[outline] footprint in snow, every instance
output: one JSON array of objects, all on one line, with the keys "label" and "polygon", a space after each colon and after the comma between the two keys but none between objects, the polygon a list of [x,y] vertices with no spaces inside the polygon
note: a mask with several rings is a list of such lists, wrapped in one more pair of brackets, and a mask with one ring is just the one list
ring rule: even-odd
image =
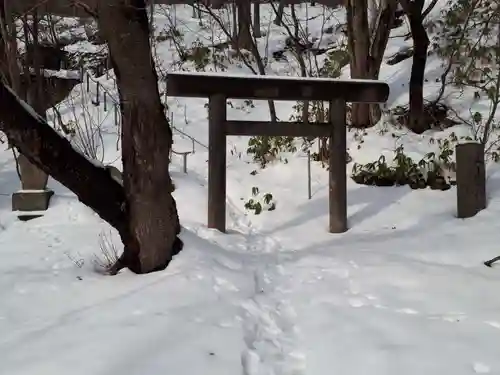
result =
[{"label": "footprint in snow", "polygon": [[490,373],[491,370],[489,366],[483,363],[479,362],[475,362],[473,365],[474,372],[480,374]]},{"label": "footprint in snow", "polygon": [[372,306],[376,308],[380,308],[380,305],[373,305],[373,304],[377,299],[377,297],[369,294],[363,295],[358,296],[359,292],[358,291],[352,292],[354,291],[350,290],[346,292],[346,294],[350,294],[355,296],[350,298],[349,297],[348,302],[351,307],[357,308],[365,306]]},{"label": "footprint in snow", "polygon": [[410,315],[415,315],[419,314],[419,312],[413,309],[409,308],[404,308],[400,309],[397,309],[396,312],[398,313]]},{"label": "footprint in snow", "polygon": [[448,314],[443,316],[442,319],[444,321],[454,323],[462,321],[468,318],[467,317],[464,313],[450,313]]},{"label": "footprint in snow", "polygon": [[225,320],[224,321],[220,321],[216,324],[218,327],[225,328],[232,328],[234,326],[234,322],[233,321]]},{"label": "footprint in snow", "polygon": [[485,321],[484,323],[489,325],[495,328],[500,329],[500,322],[492,321]]},{"label": "footprint in snow", "polygon": [[231,291],[235,292],[240,290],[237,287],[229,281],[223,278],[218,277],[214,277],[214,285],[213,287],[216,292],[225,291]]},{"label": "footprint in snow", "polygon": [[356,298],[350,298],[348,302],[351,307],[356,308],[362,307],[366,304],[360,299]]},{"label": "footprint in snow", "polygon": [[356,295],[360,294],[360,289],[358,285],[354,282],[351,280],[349,280],[349,290],[351,294]]}]

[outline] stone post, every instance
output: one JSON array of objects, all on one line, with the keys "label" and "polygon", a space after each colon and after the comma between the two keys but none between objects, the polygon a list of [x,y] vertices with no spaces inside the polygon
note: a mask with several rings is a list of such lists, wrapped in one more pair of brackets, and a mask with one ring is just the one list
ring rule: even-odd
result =
[{"label": "stone post", "polygon": [[484,157],[484,146],[480,143],[474,143],[473,142],[456,145],[456,171],[457,193],[457,214],[458,218],[469,218],[474,216],[480,211],[486,208],[487,203],[486,194],[485,160]]},{"label": "stone post", "polygon": [[[49,205],[50,199],[54,193],[51,190],[47,189],[48,175],[29,162],[27,158],[20,154],[17,161],[21,179],[21,190],[12,194],[12,211],[19,211],[18,217],[22,220],[27,220],[39,217],[44,214],[40,212],[47,210]],[[28,103],[35,108],[44,108],[45,104],[36,102],[37,94],[36,95],[37,88],[35,84],[28,88]]]}]

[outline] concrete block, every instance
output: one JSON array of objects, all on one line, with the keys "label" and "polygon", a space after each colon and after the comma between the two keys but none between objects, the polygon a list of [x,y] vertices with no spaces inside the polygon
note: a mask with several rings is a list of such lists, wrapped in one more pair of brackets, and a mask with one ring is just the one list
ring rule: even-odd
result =
[{"label": "concrete block", "polygon": [[23,190],[16,192],[12,195],[12,210],[15,211],[29,212],[34,211],[43,211],[47,210],[49,206],[50,200],[54,193],[53,190]]}]

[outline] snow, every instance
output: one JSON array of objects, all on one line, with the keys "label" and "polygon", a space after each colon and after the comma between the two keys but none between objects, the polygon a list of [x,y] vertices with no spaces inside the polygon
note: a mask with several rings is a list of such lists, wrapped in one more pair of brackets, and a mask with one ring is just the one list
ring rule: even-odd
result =
[{"label": "snow", "polygon": [[[486,268],[482,262],[499,254],[500,170],[495,164],[488,167],[488,208],[467,221],[456,218],[456,189],[441,191],[367,187],[348,182],[348,232],[341,234],[328,234],[328,173],[316,163],[312,163],[312,199],[307,200],[307,161],[301,152],[286,155],[288,163],[274,163],[262,170],[246,154],[248,137],[228,137],[227,174],[227,235],[206,227],[208,150],[199,144],[208,145],[207,112],[204,99],[167,98],[174,125],[174,149],[179,152],[191,150],[192,142],[185,134],[196,137],[196,152],[188,156],[188,174],[182,173],[182,158],[173,156],[171,169],[185,247],[164,272],[138,276],[126,270],[113,277],[95,273],[95,257],[103,259],[103,243],[122,249],[117,233],[65,188],[51,179],[49,186],[55,193],[48,211],[41,218],[22,223],[11,210],[10,195],[20,187],[11,151],[3,150],[0,159],[0,373],[22,375],[102,374],[139,375],[159,374],[250,375],[380,375],[500,374],[500,299],[498,293],[500,274],[498,267]],[[417,135],[381,123],[364,134],[361,148],[356,131],[348,134],[349,151],[355,162],[373,161],[402,143],[410,156],[418,158],[437,148],[429,139],[467,133],[465,126]],[[89,94],[79,85],[59,110],[65,119],[90,118],[102,131],[103,145],[96,165],[120,166],[116,125],[102,106],[87,105],[96,89],[93,83]],[[390,108],[405,102],[410,61],[393,66],[383,65],[380,78],[391,85]],[[230,100],[228,119],[263,120],[269,116],[265,101],[254,101],[255,109],[240,100]],[[271,192],[277,201],[277,210],[254,215],[243,207],[255,185],[262,193]],[[176,16],[182,30],[198,30],[189,7],[177,6]],[[167,41],[157,47],[163,65],[170,65],[175,48]],[[270,62],[268,73],[295,72],[291,63]],[[271,24],[268,46],[278,46],[285,38]],[[289,118],[293,103],[276,102],[279,117]],[[387,56],[407,42],[392,37]],[[155,17],[159,28],[167,23],[162,7]],[[249,73],[242,66],[230,65],[231,74]],[[428,72],[437,76],[435,61],[430,60]],[[310,7],[309,18],[321,13],[318,7]],[[101,82],[107,88],[114,88],[113,79]],[[195,38],[194,32],[185,32],[186,38]],[[265,23],[267,6],[263,6],[262,15]],[[429,85],[429,97],[436,87]]]}]

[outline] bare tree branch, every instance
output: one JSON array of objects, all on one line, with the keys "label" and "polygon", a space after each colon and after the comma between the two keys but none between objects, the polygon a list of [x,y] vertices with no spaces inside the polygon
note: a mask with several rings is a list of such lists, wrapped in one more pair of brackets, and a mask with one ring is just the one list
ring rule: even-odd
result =
[{"label": "bare tree branch", "polygon": [[422,13],[422,18],[425,19],[430,13],[436,5],[438,1],[439,0],[433,0],[429,5]]}]

